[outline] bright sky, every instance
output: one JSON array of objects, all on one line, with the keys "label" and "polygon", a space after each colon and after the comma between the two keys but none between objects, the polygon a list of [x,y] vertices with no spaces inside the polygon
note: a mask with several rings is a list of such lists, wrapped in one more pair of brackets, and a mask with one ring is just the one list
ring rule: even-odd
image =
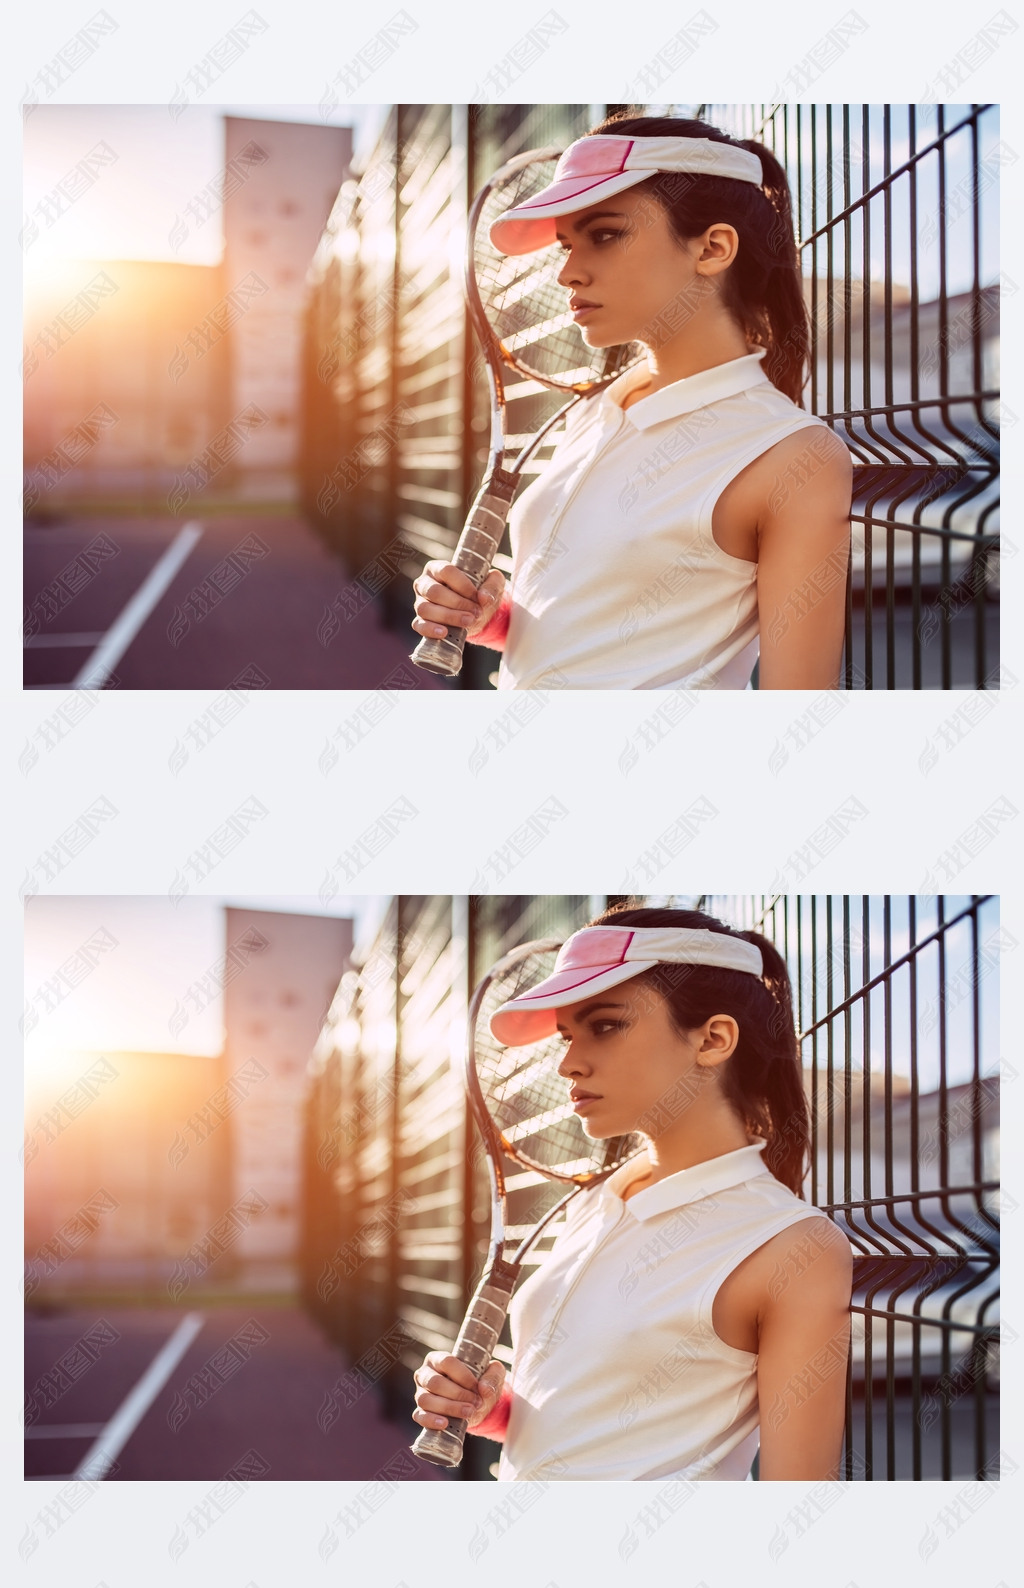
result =
[{"label": "bright sky", "polygon": [[338,126],[353,125],[357,157],[374,137],[388,106],[345,107],[325,123],[316,105],[190,106],[174,121],[166,106],[40,105],[27,117],[24,127],[24,212],[28,215],[81,160],[101,142],[114,151],[117,159],[95,169],[95,179],[51,226],[43,226],[27,257],[32,269],[66,258],[94,257],[171,260],[206,265],[218,263],[222,250],[222,230],[216,218],[203,227],[193,227],[177,251],[168,242],[172,226],[191,198],[217,176],[224,166],[224,115]]},{"label": "bright sky", "polygon": [[[215,1054],[221,1051],[223,1036],[222,998],[215,999],[202,1013],[191,1012],[186,1027],[172,1037],[169,1017],[191,984],[223,959],[226,947],[223,909],[227,905],[298,914],[355,918],[358,929],[374,916],[380,902],[371,896],[339,896],[326,908],[317,897],[296,896],[184,898],[174,905],[167,896],[36,896],[27,904],[25,920],[25,1000],[38,1022],[26,1037],[26,1075],[30,1084],[35,1066],[50,1065],[57,1054],[71,1050],[134,1050]],[[68,986],[58,974],[61,964],[93,938],[107,949],[91,954],[96,966],[75,986]]]}]

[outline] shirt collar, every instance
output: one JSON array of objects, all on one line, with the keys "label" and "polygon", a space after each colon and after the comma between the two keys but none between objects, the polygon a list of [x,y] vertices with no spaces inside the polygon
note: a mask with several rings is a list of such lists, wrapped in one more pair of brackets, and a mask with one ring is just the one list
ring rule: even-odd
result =
[{"label": "shirt collar", "polygon": [[[756,386],[770,384],[760,364],[768,350],[761,348],[749,354],[711,367],[660,389],[648,397],[639,399],[622,412],[637,431],[644,431],[658,424]],[[602,392],[602,400],[621,408],[621,400],[635,387],[644,383],[650,373],[645,362],[626,371]]]},{"label": "shirt collar", "polygon": [[[762,1157],[767,1142],[761,1140],[680,1171],[633,1195],[624,1202],[625,1209],[638,1221],[643,1222],[689,1203],[763,1175],[770,1173]],[[638,1170],[646,1161],[641,1155],[640,1166],[634,1159],[621,1167],[604,1185],[603,1189],[621,1201],[621,1191],[636,1177]]]}]

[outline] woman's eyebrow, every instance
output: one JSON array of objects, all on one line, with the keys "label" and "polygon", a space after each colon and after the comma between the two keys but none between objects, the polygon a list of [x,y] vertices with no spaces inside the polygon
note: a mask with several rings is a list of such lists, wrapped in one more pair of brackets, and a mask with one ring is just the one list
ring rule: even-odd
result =
[{"label": "woman's eyebrow", "polygon": [[[606,1001],[596,1001],[586,1005],[578,1011],[576,1019],[581,1020],[597,1010],[602,1009],[608,1009],[621,1010],[625,1008],[626,1004]],[[564,1029],[559,1022],[558,1029]]]},{"label": "woman's eyebrow", "polygon": [[[569,222],[570,230],[578,230],[594,220],[602,218],[625,218],[625,212],[617,212],[604,210],[587,214],[577,223]],[[556,240],[562,240],[564,235],[556,230]]]}]

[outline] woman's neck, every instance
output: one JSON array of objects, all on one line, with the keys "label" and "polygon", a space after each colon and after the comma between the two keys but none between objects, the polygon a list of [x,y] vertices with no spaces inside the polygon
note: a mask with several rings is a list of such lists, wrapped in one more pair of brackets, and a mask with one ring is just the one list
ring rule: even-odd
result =
[{"label": "woman's neck", "polygon": [[742,1140],[720,1147],[703,1146],[696,1150],[697,1155],[686,1162],[679,1161],[676,1155],[659,1155],[656,1143],[648,1142],[645,1154],[647,1161],[642,1171],[637,1173],[622,1190],[621,1195],[623,1201],[686,1168],[691,1168],[751,1144],[744,1130]]},{"label": "woman's neck", "polygon": [[644,344],[650,378],[649,383],[640,395],[647,395],[705,370],[747,355],[751,352],[744,334],[731,316],[722,311],[714,312],[698,313],[669,340],[660,345]]},{"label": "woman's neck", "polygon": [[680,1121],[677,1126],[646,1140],[646,1155],[651,1172],[646,1184],[653,1184],[676,1173],[750,1145],[750,1138],[744,1125],[731,1111],[723,1117],[717,1113],[703,1122],[687,1119]]}]

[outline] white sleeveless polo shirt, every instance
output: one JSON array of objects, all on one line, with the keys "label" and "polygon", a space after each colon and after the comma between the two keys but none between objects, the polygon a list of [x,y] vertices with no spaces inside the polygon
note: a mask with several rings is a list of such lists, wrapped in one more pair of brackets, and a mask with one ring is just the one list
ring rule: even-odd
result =
[{"label": "white sleeveless polo shirt", "polygon": [[711,532],[713,508],[725,487],[749,462],[798,429],[827,426],[792,402],[769,381],[761,366],[763,349],[668,385],[623,410],[620,402],[650,373],[643,363],[568,412],[565,430],[546,468],[513,505],[509,521],[513,556],[511,618],[496,686],[500,689],[560,687],[621,689],[746,688],[758,655],[757,564],[733,557],[719,547]]},{"label": "white sleeveless polo shirt", "polygon": [[737,1265],[767,1240],[797,1222],[828,1216],[792,1193],[763,1165],[761,1141],[676,1173],[623,1201],[620,1192],[645,1166],[632,1160],[602,1185],[574,1199],[550,1255],[514,1296],[510,1312],[514,1344],[511,1411],[498,1473],[499,1480],[731,1480],[746,1479],[758,1447],[757,1355],[728,1346],[713,1332],[712,1307],[718,1288]]}]

